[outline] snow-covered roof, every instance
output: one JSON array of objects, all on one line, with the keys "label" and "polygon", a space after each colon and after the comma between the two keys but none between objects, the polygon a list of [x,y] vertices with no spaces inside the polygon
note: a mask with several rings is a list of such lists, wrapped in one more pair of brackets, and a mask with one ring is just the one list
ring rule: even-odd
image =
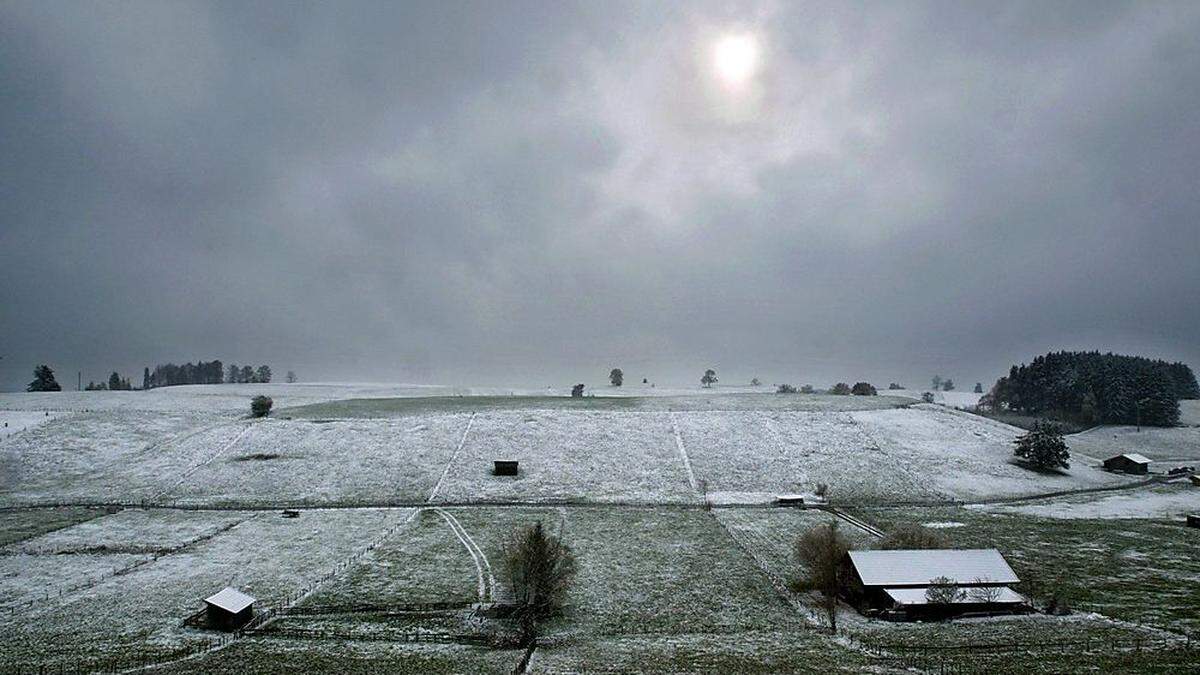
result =
[{"label": "snow-covered roof", "polygon": [[205,603],[215,606],[235,614],[240,612],[254,603],[256,599],[231,587],[227,587],[222,590],[204,599]]},{"label": "snow-covered roof", "polygon": [[984,583],[1009,584],[1020,580],[997,549],[951,549],[947,550],[873,550],[849,552],[849,556],[864,585],[893,587],[910,586],[927,586],[933,578],[946,577],[964,585],[981,579]]},{"label": "snow-covered roof", "polygon": [[[903,605],[922,605],[931,604],[927,601],[925,588],[885,588],[884,592],[898,604]],[[1001,604],[1019,604],[1027,602],[1026,598],[1009,588],[1003,587],[992,587],[997,594],[995,600],[986,601]],[[964,593],[953,601],[955,604],[984,602],[978,595],[973,595],[970,587],[963,587]]]},{"label": "snow-covered roof", "polygon": [[1149,464],[1152,460],[1140,454],[1136,453],[1125,453],[1120,456],[1139,464]]}]

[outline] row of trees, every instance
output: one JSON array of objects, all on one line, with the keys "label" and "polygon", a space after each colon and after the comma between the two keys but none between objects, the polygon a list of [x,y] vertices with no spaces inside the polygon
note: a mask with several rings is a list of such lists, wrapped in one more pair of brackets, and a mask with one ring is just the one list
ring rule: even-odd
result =
[{"label": "row of trees", "polygon": [[982,406],[996,410],[1009,410],[1026,414],[1064,419],[1087,424],[1144,424],[1154,426],[1173,426],[1179,422],[1179,399],[1200,398],[1200,387],[1193,372],[1186,364],[1109,353],[1061,351],[1039,356],[1030,363],[1012,366],[1008,376],[1001,377],[981,401]]},{"label": "row of trees", "polygon": [[[243,383],[269,383],[272,378],[271,368],[266,365],[256,367],[231,364],[226,368],[220,359],[207,362],[203,361],[178,365],[171,363],[157,365],[153,371],[148,368],[144,369],[143,380],[143,389],[170,386],[198,384]],[[294,381],[294,374],[289,372],[290,381]]]},{"label": "row of trees", "polygon": [[131,381],[127,378],[122,378],[115,370],[109,377],[106,383],[103,381],[99,383],[91,382],[84,388],[87,391],[100,391],[104,390],[121,391],[129,391],[133,389]]}]

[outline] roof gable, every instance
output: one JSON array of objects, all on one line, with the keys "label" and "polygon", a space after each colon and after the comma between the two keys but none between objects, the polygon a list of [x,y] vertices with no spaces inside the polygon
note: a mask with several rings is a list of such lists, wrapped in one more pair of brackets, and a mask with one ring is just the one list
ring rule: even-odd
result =
[{"label": "roof gable", "polygon": [[1136,453],[1126,453],[1120,456],[1139,464],[1148,464],[1152,461],[1150,459],[1140,454]]},{"label": "roof gable", "polygon": [[250,596],[230,587],[227,587],[222,590],[204,599],[205,603],[225,610],[232,613],[236,613],[240,612],[254,603],[256,599]]},{"label": "roof gable", "polygon": [[886,586],[891,587],[928,585],[933,578],[947,577],[960,584],[970,584],[978,579],[991,584],[1016,583],[1020,580],[997,549],[951,549],[947,550],[882,550],[852,551],[847,554],[865,586]]}]

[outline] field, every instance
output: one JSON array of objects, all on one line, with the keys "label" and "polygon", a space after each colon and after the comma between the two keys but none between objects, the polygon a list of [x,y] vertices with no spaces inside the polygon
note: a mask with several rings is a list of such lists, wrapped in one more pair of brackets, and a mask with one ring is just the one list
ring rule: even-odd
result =
[{"label": "field", "polygon": [[[501,549],[513,530],[538,522],[570,543],[579,564],[564,613],[545,625],[527,672],[714,672],[901,671],[909,667],[1046,672],[1081,669],[1187,670],[1173,641],[1197,631],[1198,532],[1178,525],[1182,514],[1200,510],[1200,489],[1101,472],[1096,461],[1115,446],[1144,453],[1166,466],[1196,456],[1195,427],[1161,430],[1099,429],[1068,438],[1075,456],[1069,472],[1034,473],[1009,461],[1016,427],[908,397],[777,395],[750,388],[686,390],[635,388],[572,400],[559,390],[486,390],[377,385],[216,385],[127,392],[0,395],[0,414],[17,430],[0,438],[0,669],[111,671],[157,664],[157,672],[281,672],[298,669],[351,672],[510,672],[523,660],[510,621],[476,610],[509,597]],[[1077,614],[914,625],[868,621],[845,606],[838,611],[843,634],[829,636],[818,598],[792,584],[805,573],[791,552],[798,533],[833,520],[857,548],[877,545],[877,537],[823,510],[773,508],[776,494],[811,492],[826,483],[831,503],[885,530],[903,522],[928,523],[962,546],[999,546],[1020,574],[1068,597]],[[248,634],[234,637],[185,625],[205,596],[231,585],[256,597],[266,622]],[[276,398],[276,411],[264,421],[247,418],[248,397],[262,391]],[[516,478],[491,475],[494,459],[520,460]],[[1076,652],[1076,661],[1056,660],[1054,648]],[[298,518],[281,517],[283,507],[299,508]]]}]

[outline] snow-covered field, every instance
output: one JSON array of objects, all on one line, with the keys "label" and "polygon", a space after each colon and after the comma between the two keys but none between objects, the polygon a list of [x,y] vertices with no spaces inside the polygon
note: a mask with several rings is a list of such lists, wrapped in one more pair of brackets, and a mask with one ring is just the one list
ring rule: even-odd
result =
[{"label": "snow-covered field", "polygon": [[985,507],[987,511],[1019,513],[1031,515],[1064,519],[1127,519],[1132,518],[1177,519],[1186,514],[1200,513],[1200,489],[1185,482],[1142,490],[1074,495],[1015,505],[1002,505]]},{"label": "snow-covered field", "polygon": [[1100,460],[1120,454],[1132,452],[1141,454],[1152,460],[1151,470],[1161,472],[1180,465],[1200,466],[1200,427],[1175,427],[1171,428],[1143,427],[1140,432],[1134,426],[1100,426],[1067,437],[1067,442],[1074,452],[1090,455]]},{"label": "snow-covered field", "polygon": [[[568,407],[539,390],[461,389],[378,385],[214,385],[149,391],[0,395],[0,414],[26,423],[21,432],[0,438],[0,548],[0,671],[32,666],[109,670],[181,656],[190,648],[214,643],[214,634],[180,627],[206,595],[232,584],[274,607],[294,603],[300,608],[468,601],[505,592],[500,547],[515,528],[539,521],[567,538],[580,562],[567,613],[547,627],[549,638],[529,670],[543,672],[650,663],[654,670],[741,669],[758,663],[785,671],[806,663],[855,669],[866,657],[811,630],[815,605],[806,594],[780,589],[797,572],[791,546],[798,532],[831,516],[819,511],[740,507],[700,509],[702,489],[717,503],[758,503],[827,483],[833,502],[873,504],[951,499],[973,501],[1139,483],[1137,478],[1099,472],[1093,460],[1114,446],[1162,460],[1200,456],[1195,428],[1131,431],[1109,428],[1071,437],[1073,467],[1064,474],[1042,474],[1011,464],[1012,441],[1021,430],[951,408],[886,397],[779,396],[751,388],[611,390],[619,405]],[[295,645],[307,645],[316,659],[338,659],[337,644],[366,663],[484,671],[512,669],[520,653],[456,645],[411,645],[374,649],[361,636],[401,637],[420,623],[427,630],[468,630],[458,620],[353,614],[281,618],[276,628],[351,632],[349,644],[257,636],[172,668],[178,671],[234,671],[239,654],[268,671],[275,659],[301,664]],[[1167,518],[1196,508],[1200,489],[1170,485],[971,509],[909,516],[914,522],[955,523],[941,531],[976,535],[993,518]],[[368,405],[345,417],[291,414],[294,408],[349,399],[378,399],[377,416]],[[265,420],[247,419],[248,398],[262,390],[276,399],[276,414]],[[494,459],[520,460],[519,477],[492,476]],[[87,509],[82,504],[144,502],[170,508]],[[364,508],[305,508],[298,518],[282,518],[276,509],[291,504]],[[845,522],[842,529],[858,545],[872,545],[872,538]],[[460,392],[486,394],[478,411]],[[78,503],[69,508],[19,508],[54,502]],[[397,502],[426,508],[379,508]],[[390,406],[399,396],[415,405]]]}]

